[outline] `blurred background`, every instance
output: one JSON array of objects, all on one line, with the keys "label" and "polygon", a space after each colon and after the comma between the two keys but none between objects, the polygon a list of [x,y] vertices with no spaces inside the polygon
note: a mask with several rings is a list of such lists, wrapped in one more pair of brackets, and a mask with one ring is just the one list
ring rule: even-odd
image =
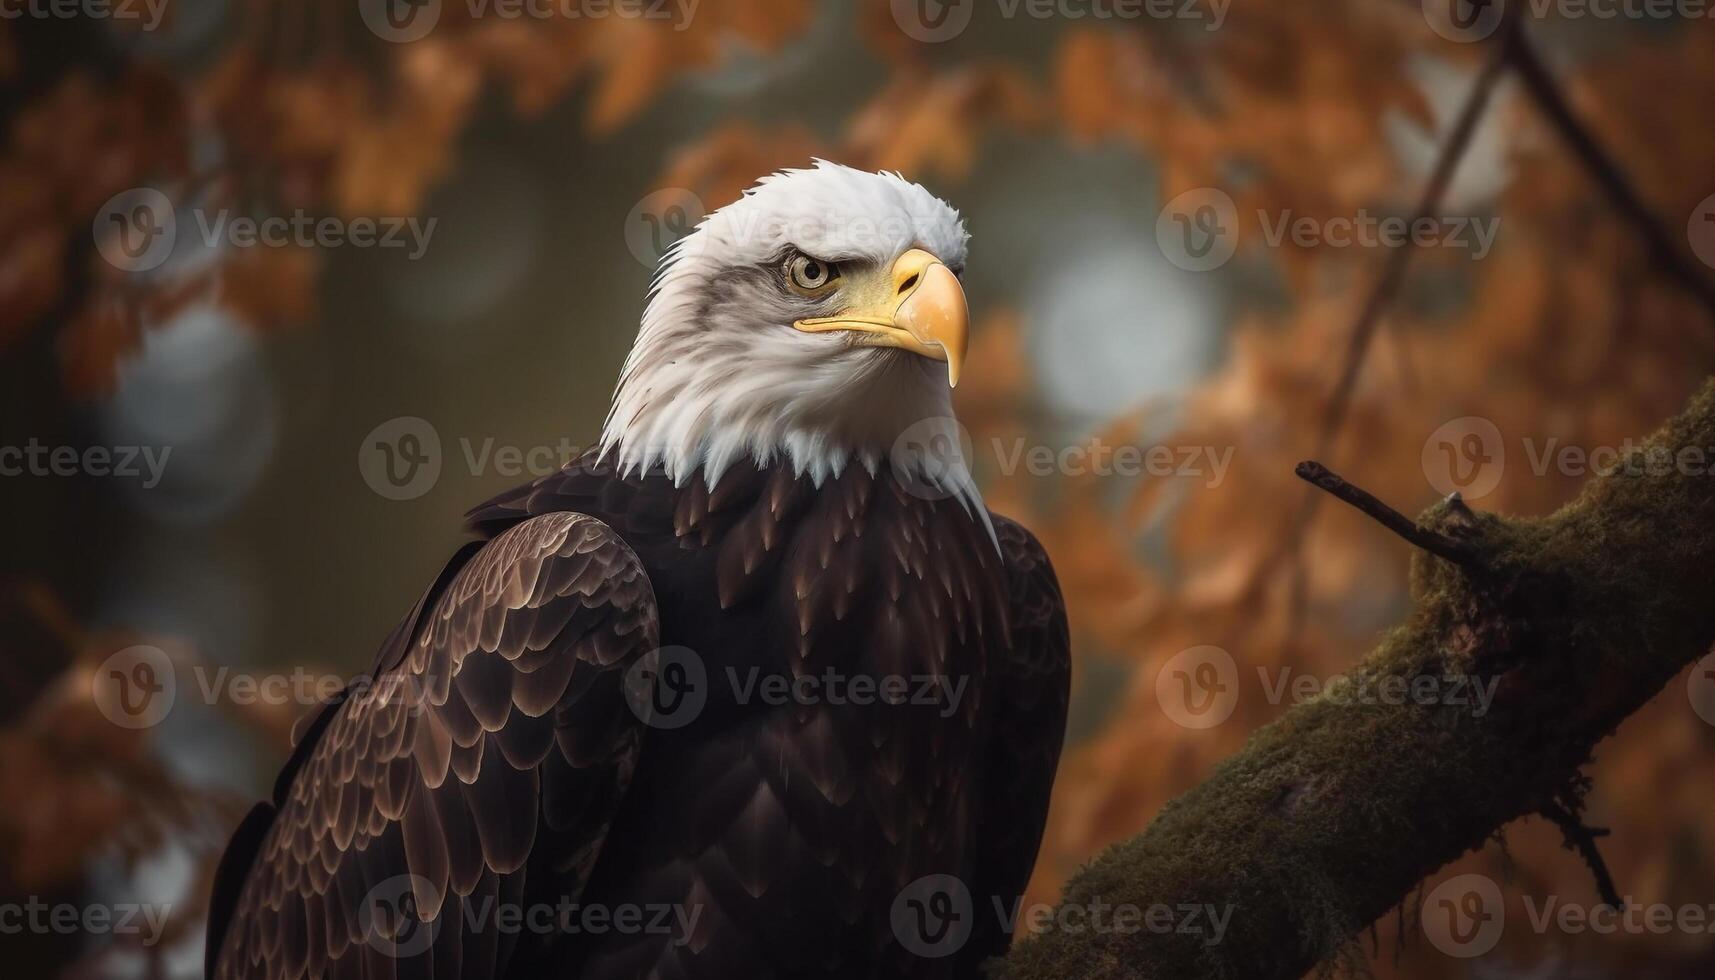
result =
[{"label": "blurred background", "polygon": [[[1037,529],[1057,565],[1073,616],[1076,685],[1071,732],[1031,898],[1044,902],[1097,849],[1134,833],[1254,731],[1353,663],[1409,609],[1408,548],[1357,514],[1315,501],[1291,467],[1313,456],[1410,514],[1456,488],[1478,508],[1539,515],[1570,499],[1596,464],[1673,413],[1715,365],[1715,26],[1701,3],[1225,0],[530,0],[0,0],[0,495],[0,908],[0,943],[15,977],[200,977],[203,901],[224,837],[285,759],[292,720],[356,672],[460,541],[465,508],[556,466],[595,438],[661,249],[760,175],[820,157],[915,178],[962,209],[973,237],[966,284],[978,325],[958,407],[989,505]],[[1499,886],[1508,928],[1478,949],[1428,927],[1422,891],[1361,940],[1342,968],[1384,977],[1685,978],[1715,976],[1715,943],[1702,927],[1596,933],[1530,925],[1544,904],[1595,905],[1591,876],[1549,823],[1531,819],[1425,883],[1477,874]],[[1715,670],[1690,671],[1599,749],[1588,812],[1623,896],[1676,909],[1715,905]],[[159,928],[119,929],[89,911],[160,910]],[[1221,683],[1200,693],[1176,685],[1208,662]]]}]

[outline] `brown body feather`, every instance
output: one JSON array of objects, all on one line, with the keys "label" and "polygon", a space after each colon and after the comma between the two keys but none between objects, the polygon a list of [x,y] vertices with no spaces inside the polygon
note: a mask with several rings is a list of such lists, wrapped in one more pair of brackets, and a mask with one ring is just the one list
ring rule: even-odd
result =
[{"label": "brown body feather", "polygon": [[[1008,942],[1002,927],[1033,866],[1064,728],[1069,667],[1064,608],[1045,555],[1024,529],[996,517],[998,543],[955,501],[921,499],[889,476],[854,467],[818,486],[781,468],[736,467],[711,491],[698,479],[678,488],[659,475],[623,477],[591,456],[473,510],[471,524],[489,543],[453,565],[381,656],[377,677],[410,677],[411,710],[378,707],[386,682],[348,697],[283,781],[278,817],[252,817],[220,873],[233,912],[210,927],[214,977],[376,976],[545,977],[967,977]],[[972,903],[944,957],[902,946],[893,921],[900,892],[925,875],[951,875],[968,888]],[[695,714],[642,723],[621,689],[623,674],[659,645],[700,672]],[[364,896],[401,875],[433,941],[365,942],[365,929],[392,929],[365,912]],[[471,911],[497,903],[573,910],[574,928],[505,930]],[[900,678],[903,704],[878,696],[887,678]]]}]

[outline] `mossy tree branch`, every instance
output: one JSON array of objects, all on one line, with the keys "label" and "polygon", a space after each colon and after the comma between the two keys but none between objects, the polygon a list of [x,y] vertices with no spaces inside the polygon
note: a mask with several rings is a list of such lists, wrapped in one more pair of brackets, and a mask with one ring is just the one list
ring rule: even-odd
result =
[{"label": "mossy tree branch", "polygon": [[[1292,980],[1347,950],[1360,931],[1398,905],[1428,874],[1482,844],[1515,818],[1541,812],[1572,816],[1593,747],[1715,642],[1715,422],[1714,382],[1673,421],[1551,517],[1514,519],[1473,512],[1455,500],[1432,507],[1418,525],[1458,543],[1472,561],[1459,565],[1422,553],[1413,559],[1414,612],[1341,682],[1254,734],[1242,752],[1221,764],[1206,782],[1166,807],[1144,833],[1103,853],[1069,882],[1061,902],[1074,906],[1208,906],[1232,911],[1224,939],[1167,930],[1051,930],[1021,941],[994,969],[1005,980],[1095,980],[1101,978]],[[1385,691],[1385,687],[1450,692],[1463,683],[1493,684],[1487,711],[1478,698],[1397,699],[1349,696],[1356,691]]]}]

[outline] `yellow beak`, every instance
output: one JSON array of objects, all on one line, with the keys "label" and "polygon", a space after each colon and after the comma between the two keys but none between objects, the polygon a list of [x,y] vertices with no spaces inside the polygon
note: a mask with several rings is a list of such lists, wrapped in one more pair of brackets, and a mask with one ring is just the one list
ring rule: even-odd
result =
[{"label": "yellow beak", "polygon": [[805,332],[852,331],[863,334],[860,343],[901,348],[948,364],[949,387],[956,387],[967,348],[969,314],[965,296],[957,277],[936,257],[923,249],[911,249],[899,257],[890,269],[887,298],[873,307],[848,309],[835,316],[797,320],[793,326]]}]

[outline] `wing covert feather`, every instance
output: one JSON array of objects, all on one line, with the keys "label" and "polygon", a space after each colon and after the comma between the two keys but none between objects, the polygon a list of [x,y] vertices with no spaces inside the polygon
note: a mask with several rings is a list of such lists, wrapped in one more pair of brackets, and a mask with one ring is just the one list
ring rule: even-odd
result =
[{"label": "wing covert feather", "polygon": [[[552,943],[556,937],[497,935],[481,912],[524,897],[527,876],[532,893],[575,898],[584,885],[635,764],[644,726],[623,702],[623,674],[634,660],[658,646],[659,624],[652,587],[637,557],[606,524],[582,514],[560,511],[523,522],[488,542],[442,579],[384,647],[373,680],[355,683],[319,716],[282,779],[274,806],[259,805],[222,863],[223,891],[234,896],[229,917],[211,935],[211,978],[408,977],[493,977],[501,974],[516,943]],[[245,849],[255,852],[244,873]]]}]

